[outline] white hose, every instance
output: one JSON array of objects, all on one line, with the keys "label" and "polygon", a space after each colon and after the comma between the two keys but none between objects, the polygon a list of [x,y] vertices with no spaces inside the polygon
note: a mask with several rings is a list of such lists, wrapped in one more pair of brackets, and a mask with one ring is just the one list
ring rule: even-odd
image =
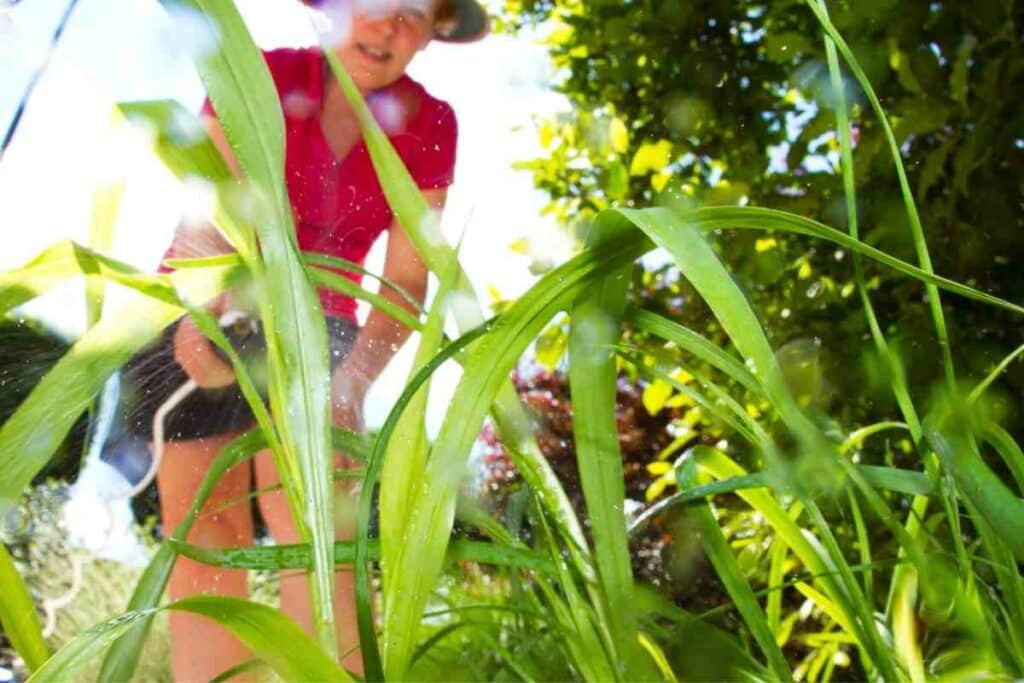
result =
[{"label": "white hose", "polygon": [[159,469],[163,454],[164,446],[164,422],[168,414],[174,409],[198,387],[194,379],[189,379],[159,406],[154,415],[153,422],[153,453],[149,468],[145,475],[132,489],[125,497],[132,498],[146,489],[155,477]]}]

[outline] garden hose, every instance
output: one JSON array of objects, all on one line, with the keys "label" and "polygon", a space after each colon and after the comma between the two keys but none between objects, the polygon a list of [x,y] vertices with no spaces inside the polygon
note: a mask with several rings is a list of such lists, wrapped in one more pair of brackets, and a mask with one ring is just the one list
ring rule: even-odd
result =
[{"label": "garden hose", "polygon": [[153,451],[151,461],[147,472],[125,497],[132,498],[146,489],[155,477],[159,469],[163,454],[164,446],[164,422],[167,415],[173,410],[197,388],[195,380],[189,379],[176,390],[159,406],[154,415],[153,422]]}]

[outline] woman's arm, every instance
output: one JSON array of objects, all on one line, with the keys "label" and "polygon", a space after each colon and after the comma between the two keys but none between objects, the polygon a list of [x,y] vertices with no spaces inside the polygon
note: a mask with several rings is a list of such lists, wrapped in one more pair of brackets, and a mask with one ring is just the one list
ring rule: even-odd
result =
[{"label": "woman's arm", "polygon": [[[351,350],[332,376],[332,419],[336,426],[354,429],[362,428],[362,408],[367,391],[411,333],[408,328],[373,308],[359,333]],[[428,270],[411,241],[396,221],[390,229],[383,272],[384,277],[402,287],[421,305],[425,300]],[[448,189],[423,190],[424,196],[432,209],[440,212],[444,205]],[[407,301],[388,287],[382,287],[380,294],[414,315],[418,314]]]},{"label": "woman's arm", "polygon": [[[182,366],[188,376],[201,387],[212,388],[232,385],[235,380],[233,367],[216,355],[212,343],[202,335],[189,316],[185,316],[174,333],[172,342],[175,360]],[[170,252],[177,256],[198,257],[230,252],[231,247],[211,224],[186,230],[180,225],[175,233]],[[241,177],[241,171],[216,117],[204,113],[203,122],[211,139],[236,177]],[[209,312],[219,316],[228,302],[223,294],[218,297],[206,307]]]}]

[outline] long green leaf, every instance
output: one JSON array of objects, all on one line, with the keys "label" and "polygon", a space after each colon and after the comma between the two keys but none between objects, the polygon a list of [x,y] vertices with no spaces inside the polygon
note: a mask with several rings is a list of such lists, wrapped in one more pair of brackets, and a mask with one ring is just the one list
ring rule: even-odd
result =
[{"label": "long green leaf", "polygon": [[[701,541],[707,556],[758,644],[776,678],[781,681],[789,680],[793,677],[785,658],[775,641],[775,636],[749,584],[745,578],[708,503],[703,501],[689,505],[689,512],[696,521]],[[681,468],[678,475],[679,484],[691,487],[699,482],[696,462],[690,459]]]},{"label": "long green leaf", "polygon": [[[625,496],[621,453],[619,448],[616,417],[617,373],[614,346],[619,337],[620,323],[625,304],[629,265],[612,272],[576,302],[572,309],[569,345],[569,372],[573,411],[573,427],[578,469],[594,538],[594,554],[600,577],[606,614],[610,616],[607,628],[612,640],[605,646],[616,658],[615,670],[621,670],[626,680],[641,676],[640,663],[639,634],[633,609],[633,578],[623,505]],[[622,223],[598,219],[588,237],[588,247],[614,238],[613,230],[629,230]]]},{"label": "long green leaf", "polygon": [[[282,438],[284,453],[274,459],[287,491],[301,490],[302,507],[296,507],[296,494],[289,495],[293,517],[302,536],[311,538],[314,550],[312,581],[313,624],[318,640],[327,653],[336,654],[333,602],[332,549],[334,538],[330,444],[330,400],[327,337],[324,317],[312,283],[301,262],[284,180],[284,124],[277,93],[266,64],[233,3],[210,0],[178,0],[198,10],[213,34],[219,37],[216,48],[197,59],[197,66],[228,142],[249,183],[254,200],[267,208],[267,217],[255,224],[265,271],[256,275],[259,309],[266,333],[270,384],[270,401]],[[296,465],[301,478],[293,480],[291,471]]]},{"label": "long green leaf", "polygon": [[[309,569],[311,556],[308,544],[242,547],[238,548],[206,548],[171,539],[169,543],[175,552],[203,564],[236,569],[275,570],[290,569]],[[467,561],[493,565],[520,568],[549,573],[554,571],[549,559],[530,550],[509,547],[493,543],[455,539],[448,545],[446,560],[452,562]],[[338,541],[334,547],[334,564],[352,564],[355,560],[355,541]],[[368,544],[368,559],[375,561],[380,559],[379,543],[374,540]]]},{"label": "long green leaf", "polygon": [[117,315],[106,316],[83,336],[54,366],[0,429],[0,515],[12,506],[23,490],[60,444],[80,414],[85,411],[110,374],[126,362],[134,352],[157,337],[161,330],[183,314],[185,308],[173,302],[178,296],[191,301],[206,301],[228,287],[238,272],[237,267],[179,272],[168,276],[178,290],[160,284],[159,298],[132,291],[124,307]]},{"label": "long green leaf", "polygon": [[951,474],[957,484],[957,488],[977,509],[1011,550],[1018,561],[1024,561],[1024,498],[1017,497],[987,465],[981,457],[969,427],[964,419],[950,406],[944,406],[928,416],[924,424],[926,437],[947,471]]},{"label": "long green leaf", "polygon": [[50,652],[44,640],[35,605],[22,578],[17,572],[12,559],[4,545],[0,542],[0,628],[9,640],[15,651],[21,656],[29,670],[36,670],[49,658]]},{"label": "long green leaf", "polygon": [[[170,604],[165,609],[188,612],[212,619],[226,628],[270,666],[286,681],[332,681],[349,682],[353,680],[333,659],[319,648],[302,629],[277,610],[267,606],[234,598],[199,595]],[[138,621],[153,615],[158,609],[131,612],[94,626],[73,639],[52,657],[29,679],[35,683],[74,680],[77,671],[111,642]]]}]

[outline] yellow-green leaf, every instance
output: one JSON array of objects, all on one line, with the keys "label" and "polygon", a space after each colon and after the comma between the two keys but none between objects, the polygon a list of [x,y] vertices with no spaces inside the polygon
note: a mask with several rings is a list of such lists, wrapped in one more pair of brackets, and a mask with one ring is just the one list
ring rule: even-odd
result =
[{"label": "yellow-green leaf", "polygon": [[616,153],[623,154],[628,150],[629,144],[629,132],[624,122],[618,118],[612,118],[609,128],[609,135],[611,144],[613,149]]},{"label": "yellow-green leaf", "polygon": [[642,401],[645,408],[650,415],[655,415],[664,407],[665,403],[672,394],[672,387],[666,382],[656,379],[645,387],[642,396]]},{"label": "yellow-green leaf", "polygon": [[672,147],[668,140],[661,140],[655,143],[644,143],[637,151],[632,160],[630,167],[630,174],[635,176],[660,171],[669,164]]}]

